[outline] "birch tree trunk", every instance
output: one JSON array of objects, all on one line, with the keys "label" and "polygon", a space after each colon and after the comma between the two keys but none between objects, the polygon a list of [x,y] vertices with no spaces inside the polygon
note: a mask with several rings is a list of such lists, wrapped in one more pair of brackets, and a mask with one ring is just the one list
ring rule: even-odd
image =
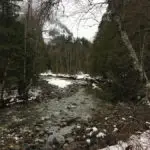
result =
[{"label": "birch tree trunk", "polygon": [[128,50],[129,52],[129,54],[133,61],[133,65],[134,69],[138,71],[139,72],[141,81],[145,80],[147,83],[148,79],[147,76],[143,68],[142,63],[140,63],[140,61],[137,56],[136,52],[132,45],[131,41],[130,41],[127,33],[122,27],[122,25],[121,20],[119,16],[115,16],[114,19],[115,22],[117,23],[119,32],[120,32],[121,38],[124,44]]}]

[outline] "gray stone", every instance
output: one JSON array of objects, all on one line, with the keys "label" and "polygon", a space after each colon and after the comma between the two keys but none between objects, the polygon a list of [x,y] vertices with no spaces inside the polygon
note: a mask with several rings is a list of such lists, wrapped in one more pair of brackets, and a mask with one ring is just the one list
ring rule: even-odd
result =
[{"label": "gray stone", "polygon": [[54,132],[53,134],[48,137],[47,144],[47,145],[51,146],[49,145],[59,145],[57,144],[62,145],[65,143],[65,139],[64,136],[63,136],[59,134]]},{"label": "gray stone", "polygon": [[37,131],[38,133],[41,129],[37,126],[35,128],[36,133]]},{"label": "gray stone", "polygon": [[45,134],[45,131],[40,131],[39,134],[41,136]]},{"label": "gray stone", "polygon": [[69,146],[66,142],[63,147],[65,149],[69,147],[67,146]]},{"label": "gray stone", "polygon": [[44,140],[42,139],[36,138],[35,141],[37,143],[44,143]]},{"label": "gray stone", "polygon": [[73,141],[75,140],[71,137],[69,137],[65,140],[69,143],[75,142]]}]

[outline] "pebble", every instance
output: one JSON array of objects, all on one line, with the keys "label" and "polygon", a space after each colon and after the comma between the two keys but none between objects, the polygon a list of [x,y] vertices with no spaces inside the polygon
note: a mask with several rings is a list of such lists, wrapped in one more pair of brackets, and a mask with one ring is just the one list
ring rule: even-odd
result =
[{"label": "pebble", "polygon": [[117,132],[118,130],[119,129],[115,127],[113,131],[113,132]]},{"label": "pebble", "polygon": [[123,117],[122,120],[125,121],[127,120]]},{"label": "pebble", "polygon": [[105,117],[105,120],[108,120],[108,117]]},{"label": "pebble", "polygon": [[113,125],[114,128],[116,128],[116,125]]},{"label": "pebble", "polygon": [[76,128],[78,129],[81,129],[81,126],[79,125],[78,124]]},{"label": "pebble", "polygon": [[86,131],[90,131],[92,129],[90,128],[86,128]]},{"label": "pebble", "polygon": [[37,126],[36,125],[35,129],[38,133],[41,129]]},{"label": "pebble", "polygon": [[146,121],[146,124],[150,125],[150,122]]}]

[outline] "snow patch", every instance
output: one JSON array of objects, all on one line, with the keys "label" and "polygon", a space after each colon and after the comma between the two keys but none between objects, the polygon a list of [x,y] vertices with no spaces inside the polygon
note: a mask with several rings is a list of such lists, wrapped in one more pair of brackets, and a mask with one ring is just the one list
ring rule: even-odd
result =
[{"label": "snow patch", "polygon": [[30,96],[29,101],[34,100],[39,96],[41,95],[42,91],[40,88],[33,88],[29,90],[29,98]]},{"label": "snow patch", "polygon": [[99,130],[95,127],[92,128],[93,132],[97,132]]},{"label": "snow patch", "polygon": [[86,128],[86,131],[90,131],[92,129],[90,128]]},{"label": "snow patch", "polygon": [[46,72],[39,74],[42,76],[55,76],[57,75],[51,72],[53,71],[50,70]]},{"label": "snow patch", "polygon": [[125,121],[126,121],[126,118],[122,117],[122,120]]},{"label": "snow patch", "polygon": [[44,79],[49,82],[48,83],[59,87],[60,88],[64,88],[74,83],[71,82],[71,81],[57,78],[51,78],[49,79]]},{"label": "snow patch", "polygon": [[90,75],[89,74],[85,74],[82,72],[78,72],[80,73],[76,74],[76,78],[79,79],[91,79]]},{"label": "snow patch", "polygon": [[79,125],[76,126],[77,129],[81,129],[81,126]]},{"label": "snow patch", "polygon": [[120,141],[119,141],[117,145],[112,146],[108,146],[108,147],[101,149],[97,149],[100,150],[125,150],[127,147],[128,146],[127,143]]},{"label": "snow patch", "polygon": [[117,132],[118,130],[119,129],[115,127],[113,131],[113,132]]},{"label": "snow patch", "polygon": [[92,89],[96,89],[100,90],[100,89],[94,82],[92,85]]},{"label": "snow patch", "polygon": [[67,77],[65,78],[69,77],[68,78],[71,77],[72,77],[72,75],[66,74],[62,74],[58,73],[58,74],[53,73],[50,69],[49,71],[39,74],[42,76],[47,76],[60,77],[58,76]]},{"label": "snow patch", "polygon": [[106,122],[108,119],[108,117],[105,117]]},{"label": "snow patch", "polygon": [[89,146],[91,144],[91,140],[90,139],[86,139],[86,142]]}]

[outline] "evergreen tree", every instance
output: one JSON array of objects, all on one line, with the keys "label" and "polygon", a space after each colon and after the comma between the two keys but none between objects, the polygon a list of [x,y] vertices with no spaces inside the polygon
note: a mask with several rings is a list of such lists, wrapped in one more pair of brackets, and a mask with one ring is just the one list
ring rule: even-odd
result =
[{"label": "evergreen tree", "polygon": [[[6,105],[5,104],[4,97],[4,92],[6,92],[6,90],[11,90],[11,88],[18,88],[18,92],[19,94],[21,99],[27,100],[28,98],[28,93],[29,89],[33,83],[38,78],[38,74],[48,68],[48,61],[49,63],[48,53],[47,49],[42,37],[42,27],[37,25],[39,24],[38,23],[36,17],[30,16],[32,17],[28,22],[28,31],[26,32],[25,24],[25,20],[23,17],[19,22],[18,19],[17,20],[19,7],[20,6],[16,5],[17,0],[4,0],[0,1],[0,21],[1,19],[0,26],[0,81],[1,86],[0,101],[0,106]],[[26,47],[26,52],[25,54],[24,47],[25,45]],[[26,39],[25,37],[25,33],[27,33]],[[26,70],[26,72],[23,71]],[[25,76],[25,81],[24,79]]]}]

